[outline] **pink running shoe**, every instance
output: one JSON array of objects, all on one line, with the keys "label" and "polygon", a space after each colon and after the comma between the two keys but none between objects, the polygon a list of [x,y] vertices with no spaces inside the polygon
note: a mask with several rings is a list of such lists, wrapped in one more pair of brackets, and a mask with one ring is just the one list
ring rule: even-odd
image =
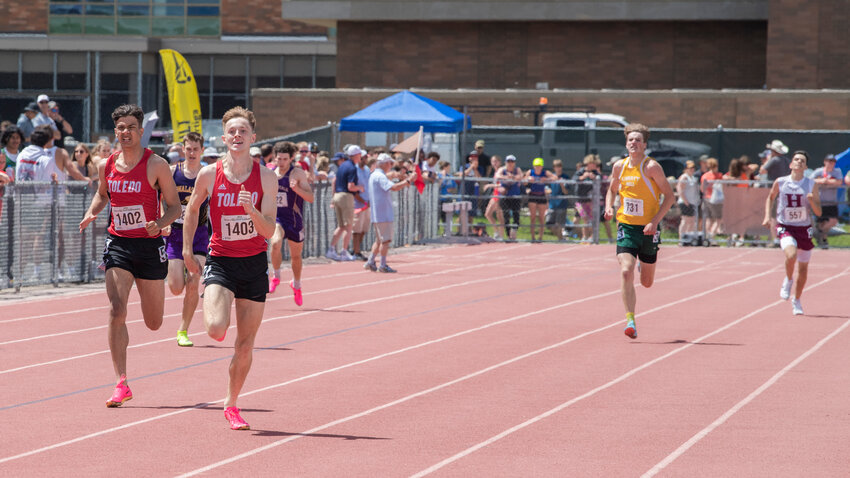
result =
[{"label": "pink running shoe", "polygon": [[269,281],[269,293],[274,293],[276,289],[280,282],[280,279],[276,277],[272,277]]},{"label": "pink running shoe", "polygon": [[126,384],[126,376],[122,375],[120,381],[116,386],[112,396],[106,403],[106,406],[111,408],[115,407],[119,407],[125,402],[133,398],[131,390]]},{"label": "pink running shoe", "polygon": [[300,306],[303,304],[303,300],[301,288],[297,289],[294,286],[294,282],[292,281],[291,280],[289,284],[293,292],[294,296],[294,301],[296,305]]},{"label": "pink running shoe", "polygon": [[229,422],[232,430],[250,430],[249,424],[242,419],[239,413],[241,411],[236,407],[227,407],[224,412],[226,418]]}]

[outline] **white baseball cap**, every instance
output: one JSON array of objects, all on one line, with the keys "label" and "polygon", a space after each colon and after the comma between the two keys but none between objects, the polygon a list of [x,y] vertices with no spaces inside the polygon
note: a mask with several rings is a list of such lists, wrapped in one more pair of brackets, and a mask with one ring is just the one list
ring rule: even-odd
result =
[{"label": "white baseball cap", "polygon": [[386,153],[382,153],[378,155],[377,160],[378,163],[381,164],[389,162],[393,162],[393,157]]},{"label": "white baseball cap", "polygon": [[39,103],[44,102],[48,102],[50,101],[48,96],[46,94],[42,94],[37,97],[37,102]]},{"label": "white baseball cap", "polygon": [[358,145],[351,145],[346,149],[345,153],[350,157],[357,155],[361,155],[364,153],[363,152]]},{"label": "white baseball cap", "polygon": [[261,149],[258,147],[254,146],[250,148],[249,151],[250,156],[261,156],[262,154]]}]

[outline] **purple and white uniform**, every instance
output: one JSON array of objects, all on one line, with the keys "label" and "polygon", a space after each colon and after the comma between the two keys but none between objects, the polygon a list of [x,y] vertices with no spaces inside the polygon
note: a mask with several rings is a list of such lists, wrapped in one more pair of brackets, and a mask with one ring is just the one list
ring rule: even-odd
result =
[{"label": "purple and white uniform", "polygon": [[304,242],[304,233],[302,216],[304,200],[290,186],[290,175],[293,170],[293,165],[288,170],[283,176],[278,179],[278,190],[276,198],[277,211],[276,222],[281,225],[284,231],[284,237],[289,240],[295,242]]},{"label": "purple and white uniform", "polygon": [[[177,189],[182,210],[180,216],[172,225],[172,231],[170,235],[166,237],[166,242],[168,259],[176,259],[183,260],[182,250],[183,246],[183,233],[182,228],[186,206],[194,189],[195,182],[195,178],[190,179],[185,176],[180,165],[175,168],[173,176]],[[197,255],[206,255],[209,247],[208,208],[208,199],[202,203],[199,211],[198,220],[198,225],[193,242],[193,252]]]},{"label": "purple and white uniform", "polygon": [[812,192],[814,181],[810,178],[804,178],[798,181],[792,180],[790,175],[777,178],[778,189],[777,202],[777,237],[781,239],[785,237],[793,237],[797,243],[797,248],[804,251],[811,250],[814,246],[811,240],[812,236],[812,219],[809,213],[810,209],[807,195]]}]

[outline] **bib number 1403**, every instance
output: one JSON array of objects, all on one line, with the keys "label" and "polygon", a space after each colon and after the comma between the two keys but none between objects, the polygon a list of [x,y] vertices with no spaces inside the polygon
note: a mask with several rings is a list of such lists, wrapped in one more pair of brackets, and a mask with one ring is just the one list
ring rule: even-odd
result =
[{"label": "bib number 1403", "polygon": [[246,240],[258,236],[253,222],[248,215],[226,215],[222,217],[222,239],[226,241]]}]

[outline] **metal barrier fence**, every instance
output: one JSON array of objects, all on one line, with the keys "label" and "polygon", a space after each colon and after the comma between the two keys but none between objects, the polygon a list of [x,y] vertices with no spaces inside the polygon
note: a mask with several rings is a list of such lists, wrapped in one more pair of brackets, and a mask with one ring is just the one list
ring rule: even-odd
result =
[{"label": "metal barrier fence", "polygon": [[[23,182],[6,185],[0,196],[0,237],[6,237],[0,244],[0,289],[37,285],[95,281],[104,278],[104,273],[97,267],[101,264],[104,239],[109,220],[108,208],[99,214],[98,218],[80,234],[78,225],[90,205],[94,190],[84,182],[71,181],[59,183]],[[432,239],[438,236],[438,202],[439,184],[428,184],[421,195],[412,187],[394,193],[395,229],[393,247],[399,247]],[[321,257],[326,250],[337,223],[331,205],[334,184],[326,182],[314,183],[315,200],[313,204],[305,203],[304,224],[306,237],[303,250],[303,257]],[[364,252],[374,240],[374,232],[370,230],[364,240]],[[284,242],[284,258],[289,259],[288,251]]]},{"label": "metal barrier fence", "polygon": [[[663,242],[687,245],[698,245],[723,244],[731,246],[753,245],[764,246],[771,245],[773,237],[770,230],[763,224],[765,201],[770,190],[771,182],[731,180],[706,181],[713,186],[720,185],[725,192],[725,197],[719,208],[722,215],[717,232],[709,231],[710,223],[706,219],[708,198],[703,198],[695,220],[697,227],[695,234],[679,238],[679,227],[682,217],[677,201],[665,216],[660,225]],[[606,241],[611,242],[616,234],[616,221],[605,221],[602,216],[606,192],[609,184],[608,180],[599,178],[593,181],[562,180],[548,183],[549,191],[557,191],[562,184],[569,191],[565,194],[546,193],[547,200],[565,200],[567,212],[562,223],[554,223],[555,216],[548,209],[543,228],[545,241],[589,242],[597,244]],[[440,195],[440,202],[469,201],[470,226],[468,232],[458,231],[455,235],[480,236],[494,236],[496,232],[508,226],[507,222],[492,221],[488,217],[486,224],[481,221],[493,196],[482,192],[485,185],[495,182],[493,178],[452,177],[458,192]],[[506,198],[520,202],[522,220],[516,240],[525,240],[530,232],[529,213],[527,209],[528,194]],[[821,191],[838,190],[838,205],[841,219],[848,221],[848,209],[843,187],[821,187]],[[678,180],[670,180],[675,196]],[[450,226],[443,220],[441,234]],[[505,196],[500,196],[500,208],[504,208]],[[605,229],[605,235],[601,236],[601,229]]]}]

